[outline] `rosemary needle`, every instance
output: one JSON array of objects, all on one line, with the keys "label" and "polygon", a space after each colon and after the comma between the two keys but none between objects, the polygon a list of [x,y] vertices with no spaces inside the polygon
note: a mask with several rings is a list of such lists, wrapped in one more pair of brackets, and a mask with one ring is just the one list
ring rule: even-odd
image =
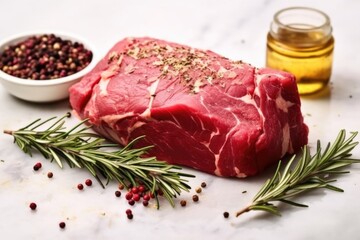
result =
[{"label": "rosemary needle", "polygon": [[347,140],[345,130],[341,130],[333,144],[329,143],[323,151],[319,140],[317,143],[317,151],[312,157],[308,146],[304,147],[300,156],[294,155],[290,160],[282,171],[280,171],[281,162],[280,161],[273,177],[267,180],[254,198],[251,204],[236,213],[236,217],[252,210],[256,210],[265,211],[275,215],[280,215],[279,208],[272,203],[275,202],[281,202],[299,207],[307,207],[307,205],[302,204],[289,200],[293,197],[303,192],[315,189],[324,188],[340,192],[343,192],[343,190],[331,184],[336,181],[333,176],[349,172],[342,169],[354,163],[360,163],[360,159],[355,159],[351,158],[351,151],[355,148],[358,143],[353,141],[358,132],[353,132]]},{"label": "rosemary needle", "polygon": [[[88,170],[99,182],[104,187],[100,177],[101,176],[108,182],[111,180],[115,180],[126,186],[136,186],[142,184],[155,195],[159,208],[158,192],[162,192],[164,197],[174,206],[174,198],[183,191],[189,191],[190,187],[184,177],[195,177],[192,175],[180,172],[181,168],[177,166],[169,164],[163,161],[159,161],[154,157],[144,157],[145,153],[152,146],[135,149],[131,148],[138,139],[135,139],[126,146],[122,148],[116,144],[105,144],[106,140],[95,133],[87,132],[90,126],[85,126],[87,120],[82,121],[66,132],[64,126],[65,118],[70,117],[70,113],[60,118],[55,117],[42,121],[38,119],[26,126],[16,131],[5,130],[4,133],[14,136],[14,141],[23,152],[32,156],[32,151],[36,150],[42,154],[45,158],[56,162],[62,169],[64,161],[71,167],[84,168]],[[38,130],[39,127],[43,127],[46,123],[51,125],[45,130]]]}]

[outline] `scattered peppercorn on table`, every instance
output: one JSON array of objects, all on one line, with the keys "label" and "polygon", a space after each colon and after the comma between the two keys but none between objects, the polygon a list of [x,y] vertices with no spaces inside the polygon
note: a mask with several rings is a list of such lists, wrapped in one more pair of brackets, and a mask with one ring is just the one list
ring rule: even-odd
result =
[{"label": "scattered peppercorn on table", "polygon": [[[274,174],[276,166],[255,177],[244,179],[220,178],[183,167],[182,172],[197,176],[188,179],[191,190],[175,198],[173,208],[165,199],[160,197],[160,210],[156,206],[156,198],[141,184],[128,190],[114,181],[110,181],[104,190],[98,182],[86,169],[70,168],[66,165],[62,169],[36,152],[30,157],[19,150],[10,135],[0,134],[0,239],[131,239],[135,238],[160,239],[295,239],[339,239],[339,232],[342,239],[357,239],[358,227],[355,223],[360,222],[360,166],[356,164],[347,169],[351,173],[338,177],[335,185],[345,190],[343,194],[325,190],[304,193],[295,201],[306,204],[310,208],[296,208],[278,204],[283,216],[275,217],[255,210],[235,218],[235,213],[249,204],[264,182]],[[96,47],[96,56],[102,57],[112,45],[120,39],[131,36],[149,36],[168,40],[204,49],[211,49],[231,59],[245,61],[260,67],[265,65],[266,37],[273,14],[283,8],[294,6],[308,6],[322,10],[330,16],[336,41],[332,75],[328,89],[319,94],[302,98],[302,111],[310,130],[309,145],[312,152],[315,148],[317,139],[325,147],[327,142],[334,140],[339,130],[360,131],[360,82],[358,78],[360,74],[360,59],[353,54],[360,51],[360,33],[346,26],[360,18],[357,11],[360,6],[356,1],[344,3],[340,0],[335,0],[326,3],[302,0],[287,3],[279,0],[268,2],[247,0],[246,4],[234,1],[223,2],[202,0],[173,2],[164,0],[144,1],[75,1],[65,0],[59,5],[51,4],[44,0],[14,1],[3,1],[0,13],[0,21],[4,23],[1,29],[0,39],[23,32],[44,29],[50,33],[60,31],[73,32],[90,40]],[[39,118],[45,119],[55,116],[62,116],[71,110],[67,100],[40,104],[23,101],[11,96],[1,85],[0,90],[0,130],[16,130]],[[39,63],[45,70],[38,75],[25,67],[21,71],[14,67],[3,69],[8,63],[4,57],[0,57],[0,67],[9,74],[18,74],[36,79],[64,76],[83,66],[92,55],[77,45],[69,47],[68,55],[75,54],[71,58],[85,60],[78,62],[64,61],[59,72],[49,59],[18,59],[19,63],[26,66]],[[80,121],[73,115],[66,124],[70,129]],[[60,46],[53,42],[40,51],[58,50]],[[360,147],[353,150],[353,158],[360,158]],[[20,47],[7,55],[17,54],[28,47]],[[56,36],[40,36],[40,42],[51,39]]]}]

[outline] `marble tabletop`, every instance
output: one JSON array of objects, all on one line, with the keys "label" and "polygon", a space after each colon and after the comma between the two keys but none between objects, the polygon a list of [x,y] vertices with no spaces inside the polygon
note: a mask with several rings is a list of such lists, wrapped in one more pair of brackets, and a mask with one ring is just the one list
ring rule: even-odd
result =
[{"label": "marble tabletop", "polygon": [[[188,169],[183,170],[197,176],[189,181],[193,190],[178,197],[174,209],[163,200],[159,211],[151,204],[146,208],[139,204],[132,207],[135,219],[127,220],[125,210],[129,207],[123,196],[116,198],[117,183],[110,183],[104,190],[94,181],[93,186],[80,191],[75,187],[92,176],[84,170],[66,168],[62,169],[37,155],[31,158],[19,150],[8,135],[0,134],[0,239],[181,239],[358,239],[360,216],[360,165],[354,165],[349,169],[351,173],[339,178],[336,185],[344,189],[344,194],[323,190],[303,194],[297,201],[307,204],[310,208],[297,208],[281,205],[282,217],[276,217],[258,212],[250,212],[238,218],[234,217],[235,212],[248,204],[261,185],[274,172],[273,168],[256,177],[245,179],[223,179]],[[133,1],[115,0],[98,1],[94,0],[61,1],[27,0],[2,1],[0,9],[0,39],[25,31],[45,29],[73,32],[86,38],[96,46],[98,55],[102,56],[117,41],[128,36],[149,36],[177,42],[205,49],[210,49],[232,59],[240,59],[259,67],[264,65],[266,36],[272,16],[276,11],[289,6],[311,6],[322,10],[330,16],[336,41],[333,72],[328,92],[320,96],[302,97],[302,109],[306,122],[310,128],[309,143],[313,151],[318,138],[324,143],[334,140],[339,130],[344,128],[348,131],[360,131],[360,32],[357,28],[360,18],[360,0],[334,0],[324,1],[302,0],[285,1],[277,0],[226,0],[222,1],[210,0],[154,1],[138,0]],[[71,109],[67,101],[48,104],[37,104],[21,101],[9,95],[4,88],[0,86],[0,129],[18,129],[35,119],[62,115]],[[193,204],[191,197],[202,181],[208,184],[199,195],[200,201]],[[36,173],[32,168],[37,161],[44,166]],[[38,204],[36,212],[29,209],[30,201]],[[360,146],[354,150],[354,157],[360,158]],[[179,205],[179,200],[187,200],[188,204],[185,208]],[[63,220],[66,224],[66,229],[60,229],[58,225]],[[224,210],[231,214],[228,219],[223,218]],[[55,175],[50,180],[46,174],[51,171]],[[75,124],[78,120],[71,118],[69,124]]]}]

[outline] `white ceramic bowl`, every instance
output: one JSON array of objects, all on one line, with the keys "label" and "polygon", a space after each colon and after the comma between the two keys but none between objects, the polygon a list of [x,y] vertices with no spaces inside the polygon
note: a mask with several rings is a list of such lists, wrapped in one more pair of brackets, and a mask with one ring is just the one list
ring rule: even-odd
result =
[{"label": "white ceramic bowl", "polygon": [[0,69],[0,80],[4,88],[11,94],[16,97],[27,101],[36,102],[49,102],[61,100],[67,98],[69,95],[68,90],[70,86],[77,82],[94,67],[96,63],[95,56],[95,49],[85,40],[72,34],[50,31],[39,31],[35,32],[30,32],[17,35],[8,38],[0,42],[0,53],[4,50],[6,46],[13,45],[18,43],[32,36],[46,34],[54,34],[64,40],[76,41],[83,44],[85,48],[92,51],[93,55],[91,63],[86,67],[77,73],[61,78],[49,80],[35,80],[23,79],[9,75]]}]

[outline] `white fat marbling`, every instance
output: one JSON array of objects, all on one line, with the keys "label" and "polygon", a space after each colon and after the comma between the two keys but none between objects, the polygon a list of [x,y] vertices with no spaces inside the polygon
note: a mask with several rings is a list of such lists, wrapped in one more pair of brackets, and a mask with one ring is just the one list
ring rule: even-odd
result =
[{"label": "white fat marbling", "polygon": [[[37,154],[32,158],[22,153],[13,143],[11,137],[0,134],[0,239],[195,239],[358,239],[360,216],[360,166],[353,166],[349,175],[339,178],[337,185],[344,189],[345,193],[318,191],[304,195],[296,200],[311,206],[305,210],[281,205],[283,217],[274,217],[257,212],[248,213],[239,218],[234,217],[235,211],[245,206],[263,183],[272,173],[272,169],[257,177],[246,179],[223,179],[187,169],[183,170],[198,176],[189,182],[193,189],[205,181],[208,185],[200,195],[200,201],[194,205],[191,199],[194,190],[176,200],[176,206],[173,210],[165,201],[159,211],[151,207],[145,208],[139,204],[133,207],[134,220],[128,221],[124,211],[129,207],[124,199],[115,197],[116,184],[112,183],[104,190],[94,181],[93,187],[87,187],[80,193],[75,186],[90,176],[87,172],[66,167],[62,170]],[[266,34],[274,12],[288,6],[309,6],[321,9],[331,16],[336,41],[333,74],[328,95],[302,98],[305,120],[310,128],[310,144],[313,148],[318,138],[325,143],[332,140],[341,128],[353,131],[360,131],[360,32],[356,25],[360,22],[360,0],[336,0],[322,1],[304,0],[282,1],[225,0],[141,1],[108,0],[102,1],[89,0],[85,1],[3,0],[0,9],[0,38],[26,31],[41,29],[59,30],[73,32],[90,40],[97,47],[100,57],[117,41],[127,36],[152,36],[212,50],[233,59],[246,61],[256,66],[264,66]],[[0,129],[16,129],[39,117],[45,118],[56,115],[61,115],[70,110],[67,101],[49,104],[36,104],[24,102],[12,97],[0,86]],[[34,172],[31,168],[38,160],[44,164],[40,171]],[[36,212],[32,212],[27,205],[34,200],[38,205]],[[180,199],[186,199],[189,203],[184,209],[178,205]],[[64,220],[67,225],[65,230],[60,230],[57,224]],[[230,219],[224,219],[222,215],[225,210],[230,212]],[[354,157],[360,158],[360,146],[354,152]],[[46,175],[49,170],[55,174],[51,180]],[[73,116],[70,125],[76,122]]]}]

